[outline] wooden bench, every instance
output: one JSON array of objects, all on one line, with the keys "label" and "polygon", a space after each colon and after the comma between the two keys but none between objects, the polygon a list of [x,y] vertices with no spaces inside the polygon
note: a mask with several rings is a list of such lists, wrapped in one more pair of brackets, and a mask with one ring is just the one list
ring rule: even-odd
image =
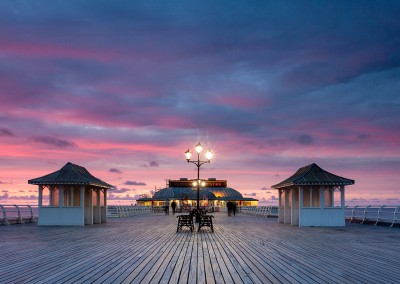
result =
[{"label": "wooden bench", "polygon": [[178,219],[177,232],[185,226],[190,228],[190,229],[192,233],[194,229],[193,216],[192,214],[188,215],[181,215],[177,216]]},{"label": "wooden bench", "polygon": [[201,215],[199,224],[198,231],[200,231],[201,227],[210,227],[212,232],[214,232],[213,228],[213,224],[212,219],[214,216],[210,215]]}]

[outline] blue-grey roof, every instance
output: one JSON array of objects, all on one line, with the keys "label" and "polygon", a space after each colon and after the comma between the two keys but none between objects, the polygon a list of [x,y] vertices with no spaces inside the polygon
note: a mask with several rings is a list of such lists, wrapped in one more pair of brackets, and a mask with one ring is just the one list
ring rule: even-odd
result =
[{"label": "blue-grey roof", "polygon": [[[207,197],[207,199],[212,200],[220,199],[223,200],[244,200],[243,195],[234,189],[227,187],[207,187],[200,190],[200,198],[203,199],[205,194]],[[196,189],[189,187],[168,187],[160,190],[155,193],[153,197],[154,200],[177,199],[181,199],[185,195],[189,199],[197,199],[197,193]]]},{"label": "blue-grey roof", "polygon": [[44,176],[37,178],[29,180],[28,181],[29,184],[44,185],[66,185],[64,184],[73,185],[89,185],[104,188],[112,188],[113,186],[95,177],[91,174],[85,168],[75,164],[69,162],[59,170]]},{"label": "blue-grey roof", "polygon": [[277,189],[288,187],[295,185],[305,185],[309,186],[318,185],[326,185],[333,186],[346,185],[350,185],[354,184],[354,180],[349,179],[338,176],[324,170],[317,165],[318,164],[313,163],[313,164],[308,165],[301,168],[293,175],[285,180],[271,187]]}]

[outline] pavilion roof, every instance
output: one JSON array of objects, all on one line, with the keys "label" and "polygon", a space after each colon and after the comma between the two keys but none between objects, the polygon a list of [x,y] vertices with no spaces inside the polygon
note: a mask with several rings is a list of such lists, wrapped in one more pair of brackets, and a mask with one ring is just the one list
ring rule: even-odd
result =
[{"label": "pavilion roof", "polygon": [[355,181],[347,178],[341,177],[326,171],[319,167],[317,164],[313,163],[313,164],[308,165],[298,169],[296,173],[283,181],[277,184],[272,186],[272,188],[279,189],[289,187],[295,185],[304,185],[308,186],[323,185],[335,186],[346,185],[351,185],[355,183]]},{"label": "pavilion roof", "polygon": [[69,162],[59,170],[44,176],[37,178],[29,180],[28,181],[29,184],[44,185],[89,185],[104,188],[112,188],[113,186],[95,177],[87,171],[84,167]]}]

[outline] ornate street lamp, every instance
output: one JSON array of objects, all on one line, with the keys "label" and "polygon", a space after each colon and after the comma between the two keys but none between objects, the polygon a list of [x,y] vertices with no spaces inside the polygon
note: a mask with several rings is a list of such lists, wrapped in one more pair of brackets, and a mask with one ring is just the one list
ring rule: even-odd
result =
[{"label": "ornate street lamp", "polygon": [[196,206],[198,210],[199,212],[200,210],[200,196],[199,192],[201,186],[205,187],[205,182],[200,180],[200,168],[203,164],[208,163],[210,163],[213,156],[212,150],[208,150],[205,155],[206,159],[206,161],[201,161],[200,159],[200,155],[203,150],[203,146],[199,143],[195,146],[195,150],[197,154],[197,160],[191,160],[192,154],[190,150],[189,149],[185,152],[185,156],[188,163],[192,163],[196,165],[197,167],[197,179],[193,184],[194,187],[197,187],[197,193]]}]

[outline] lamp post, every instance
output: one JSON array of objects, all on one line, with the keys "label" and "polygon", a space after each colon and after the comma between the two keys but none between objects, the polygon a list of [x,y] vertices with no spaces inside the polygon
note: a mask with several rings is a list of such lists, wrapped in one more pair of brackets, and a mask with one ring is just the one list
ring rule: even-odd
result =
[{"label": "lamp post", "polygon": [[200,180],[200,168],[203,164],[208,163],[210,163],[213,156],[212,150],[208,150],[205,155],[205,156],[207,160],[205,161],[200,160],[200,155],[203,150],[203,146],[199,143],[195,146],[195,150],[197,154],[197,160],[191,160],[192,154],[190,150],[189,149],[185,152],[185,156],[188,163],[192,163],[196,165],[197,167],[197,181],[193,182],[193,186],[197,187],[197,200],[196,206],[199,211],[200,209],[200,205],[199,207],[200,200],[200,196],[199,192],[200,190],[200,186],[205,186],[205,182]]}]

